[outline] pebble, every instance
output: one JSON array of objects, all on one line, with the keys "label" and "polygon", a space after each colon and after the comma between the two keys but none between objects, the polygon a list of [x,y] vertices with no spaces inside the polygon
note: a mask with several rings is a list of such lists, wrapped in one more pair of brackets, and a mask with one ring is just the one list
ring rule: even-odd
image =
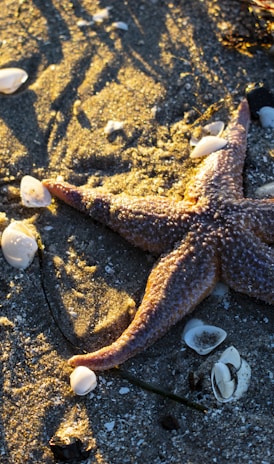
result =
[{"label": "pebble", "polygon": [[130,392],[130,389],[127,387],[121,387],[119,391],[119,394],[124,395]]},{"label": "pebble", "polygon": [[110,432],[113,431],[113,430],[115,426],[115,422],[114,420],[109,422],[108,422],[104,424],[104,426],[107,430],[108,431]]}]

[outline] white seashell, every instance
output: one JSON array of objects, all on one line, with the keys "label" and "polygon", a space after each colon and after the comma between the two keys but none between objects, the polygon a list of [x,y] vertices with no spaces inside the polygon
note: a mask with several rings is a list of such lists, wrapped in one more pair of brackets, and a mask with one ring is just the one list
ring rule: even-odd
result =
[{"label": "white seashell", "polygon": [[6,94],[11,94],[15,92],[28,78],[28,74],[23,69],[17,68],[7,68],[3,69],[0,69],[0,92]]},{"label": "white seashell", "polygon": [[[192,328],[190,324],[190,328],[186,327],[183,333],[183,337],[186,344],[191,348],[201,355],[205,355],[209,353],[214,350],[217,346],[223,342],[227,335],[227,333],[219,327],[197,323]],[[202,322],[198,320],[194,320],[194,321]]]},{"label": "white seashell", "polygon": [[225,125],[223,121],[217,121],[210,123],[201,128],[200,132],[201,136],[197,138],[193,135],[190,140],[190,144],[193,146],[196,146],[201,138],[207,136],[213,136],[220,137],[224,129]]},{"label": "white seashell", "polygon": [[204,136],[198,143],[194,149],[191,153],[190,156],[192,159],[206,156],[213,152],[217,151],[226,146],[228,142],[224,139],[216,136]]},{"label": "white seashell", "polygon": [[185,340],[185,334],[190,330],[194,328],[206,324],[201,320],[196,318],[192,318],[186,323],[182,334],[182,339]]},{"label": "white seashell", "polygon": [[20,186],[20,190],[21,200],[23,205],[29,207],[43,207],[48,206],[51,202],[51,196],[49,192],[45,186],[37,179],[31,176],[27,175],[22,178]]},{"label": "white seashell", "polygon": [[118,131],[123,129],[124,123],[119,121],[109,120],[104,129],[104,133],[108,135],[112,134],[113,132]]},{"label": "white seashell", "polygon": [[231,365],[237,370],[240,368],[241,364],[241,358],[239,353],[237,349],[233,346],[229,347],[222,353],[222,354],[219,360],[220,361],[225,364],[229,364]]},{"label": "white seashell", "polygon": [[249,386],[251,375],[251,369],[247,362],[241,358],[239,353],[235,347],[231,346],[224,351],[219,360],[213,367],[211,373],[211,381],[213,392],[217,400],[222,403],[239,399],[247,390]]},{"label": "white seashell", "polygon": [[265,128],[269,127],[274,128],[274,109],[273,107],[265,106],[266,107],[262,107],[258,112],[260,122],[263,128]]},{"label": "white seashell", "polygon": [[1,245],[3,254],[5,258],[9,264],[16,268],[23,269],[27,268],[31,263],[38,248],[37,243],[34,236],[31,228],[26,225],[23,221],[14,221],[5,229],[2,235]]},{"label": "white seashell", "polygon": [[255,193],[256,197],[260,198],[267,197],[274,197],[274,182],[270,182],[270,183],[265,184],[260,187],[256,189]]},{"label": "white seashell", "polygon": [[218,120],[210,123],[204,126],[204,131],[209,135],[220,137],[224,129],[225,125],[223,121]]},{"label": "white seashell", "polygon": [[107,7],[97,11],[92,17],[93,21],[96,22],[100,23],[104,21],[104,20],[109,18],[109,10],[113,8],[110,6],[108,7]]},{"label": "white seashell", "polygon": [[97,384],[97,379],[95,373],[91,370],[85,366],[78,366],[73,371],[70,376],[70,384],[71,388],[77,395],[82,396],[87,394],[96,388]]},{"label": "white seashell", "polygon": [[224,402],[229,401],[233,394],[234,393],[236,384],[234,379],[232,379],[230,371],[226,364],[220,362],[216,362],[211,372],[211,379],[213,391],[216,397],[219,401]]},{"label": "white seashell", "polygon": [[128,26],[125,22],[121,21],[116,21],[118,22],[113,22],[112,25],[114,28],[119,29],[126,31],[128,30]]},{"label": "white seashell", "polygon": [[83,20],[79,20],[77,23],[77,26],[81,28],[82,27],[90,26],[94,23],[93,21],[89,21],[85,20],[81,19]]}]

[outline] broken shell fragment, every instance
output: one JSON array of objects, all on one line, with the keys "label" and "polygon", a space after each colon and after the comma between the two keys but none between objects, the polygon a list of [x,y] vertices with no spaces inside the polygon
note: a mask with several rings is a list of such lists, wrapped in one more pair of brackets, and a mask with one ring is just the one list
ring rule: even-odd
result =
[{"label": "broken shell fragment", "polygon": [[104,20],[109,18],[109,11],[113,8],[110,6],[105,8],[104,8],[97,11],[92,17],[93,21],[97,23],[100,23],[104,21]]},{"label": "broken shell fragment", "polygon": [[112,134],[112,133],[123,129],[124,125],[124,123],[119,121],[109,120],[104,129],[104,133],[108,135]]},{"label": "broken shell fragment", "polygon": [[269,128],[267,127],[274,128],[274,108],[269,106],[263,106],[258,112],[260,122],[263,128]]},{"label": "broken shell fragment", "polygon": [[70,385],[72,390],[79,396],[83,396],[87,394],[96,388],[97,384],[97,379],[95,373],[91,370],[85,366],[78,366],[73,371],[70,376]]},{"label": "broken shell fragment", "polygon": [[48,206],[51,202],[51,197],[50,193],[46,187],[37,179],[31,176],[27,175],[22,178],[20,186],[20,192],[22,204],[27,207],[44,207]]},{"label": "broken shell fragment", "polygon": [[231,346],[224,351],[219,360],[213,367],[211,373],[211,381],[213,392],[217,401],[224,403],[230,401],[239,399],[247,390],[250,382],[251,374],[251,369],[247,362],[241,358],[239,353],[235,347]]},{"label": "broken shell fragment", "polygon": [[206,156],[213,152],[217,151],[226,146],[228,141],[223,138],[215,136],[205,136],[198,142],[194,149],[191,153],[190,156],[192,159]]},{"label": "broken shell fragment", "polygon": [[34,237],[32,229],[28,226],[22,221],[14,221],[5,229],[2,235],[1,245],[3,254],[7,262],[11,265],[16,268],[23,269],[27,268],[31,263],[38,248],[38,246],[35,237]]},{"label": "broken shell fragment", "polygon": [[117,21],[112,23],[113,28],[122,30],[127,31],[128,31],[128,27],[127,23],[126,23],[122,21]]},{"label": "broken shell fragment", "polygon": [[191,348],[201,355],[206,355],[212,351],[220,344],[223,342],[227,335],[227,333],[222,329],[218,327],[209,325],[205,325],[201,320],[194,319],[187,324],[183,333],[183,338],[186,344]]},{"label": "broken shell fragment", "polygon": [[15,92],[28,78],[28,74],[23,69],[17,68],[7,68],[3,69],[0,69],[0,92],[6,94],[11,94]]}]

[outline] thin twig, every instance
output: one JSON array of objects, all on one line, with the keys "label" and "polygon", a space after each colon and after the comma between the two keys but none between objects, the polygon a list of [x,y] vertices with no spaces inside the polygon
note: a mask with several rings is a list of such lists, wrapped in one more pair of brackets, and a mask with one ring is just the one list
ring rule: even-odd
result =
[{"label": "thin twig", "polygon": [[153,384],[145,382],[141,380],[127,371],[123,370],[118,367],[116,367],[110,370],[112,372],[127,380],[131,383],[144,389],[152,392],[180,403],[186,406],[204,413],[207,413],[208,408],[198,403],[193,402],[189,400],[184,397],[179,396],[161,388]]}]

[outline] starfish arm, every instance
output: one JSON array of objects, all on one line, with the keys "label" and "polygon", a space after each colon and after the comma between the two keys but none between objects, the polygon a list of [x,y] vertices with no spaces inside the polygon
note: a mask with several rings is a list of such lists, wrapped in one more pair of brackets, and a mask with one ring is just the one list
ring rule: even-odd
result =
[{"label": "starfish arm", "polygon": [[234,218],[234,223],[240,225],[244,228],[248,228],[250,230],[265,243],[270,244],[274,243],[274,199],[268,199],[260,200],[258,199],[245,199],[228,203],[228,214],[233,214]]},{"label": "starfish arm", "polygon": [[258,235],[264,242],[271,244],[274,243],[274,199],[266,199],[264,200],[253,200],[249,202],[248,208],[248,212],[250,215],[252,228],[257,236]]},{"label": "starfish arm", "polygon": [[212,153],[203,160],[195,177],[190,182],[186,189],[185,196],[185,200],[196,201],[202,197],[213,198],[221,200],[224,199],[238,199],[243,197],[243,183],[242,172],[246,153],[247,135],[250,119],[250,114],[247,101],[243,100],[238,107],[235,116],[229,125],[225,133],[225,137],[229,143],[222,149]]},{"label": "starfish arm", "polygon": [[44,180],[43,183],[48,189],[53,194],[68,204],[111,228],[135,246],[158,255],[171,248],[187,231],[191,220],[194,214],[189,204],[182,202],[173,202],[164,198],[152,197],[141,198],[132,196],[128,196],[123,194],[119,195],[103,192],[99,189],[84,189],[64,182],[60,182],[52,180]]},{"label": "starfish arm", "polygon": [[105,370],[120,364],[143,350],[167,332],[169,328],[195,308],[198,303],[210,293],[218,279],[218,265],[214,246],[208,246],[205,241],[204,247],[200,247],[194,235],[190,232],[185,240],[181,243],[171,252],[161,258],[153,269],[148,280],[143,300],[131,324],[114,343],[95,352],[84,355],[77,355],[68,360],[71,366],[85,365],[95,370]]},{"label": "starfish arm", "polygon": [[223,246],[221,264],[221,276],[222,280],[235,290],[257,298],[262,300],[270,304],[274,304],[274,292],[273,288],[274,274],[274,252],[269,246],[265,244],[253,233],[243,228],[237,228],[227,239],[226,247]]}]

